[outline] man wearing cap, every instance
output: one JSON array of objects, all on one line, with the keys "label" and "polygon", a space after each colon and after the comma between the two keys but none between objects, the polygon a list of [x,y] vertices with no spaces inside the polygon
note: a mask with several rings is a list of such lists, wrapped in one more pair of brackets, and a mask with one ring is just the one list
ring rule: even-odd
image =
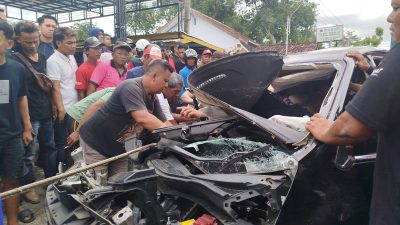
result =
[{"label": "man wearing cap", "polygon": [[119,41],[114,45],[112,54],[113,58],[111,61],[105,61],[98,64],[93,73],[90,80],[88,89],[86,94],[88,95],[96,91],[104,89],[108,87],[114,87],[118,86],[121,82],[125,80],[127,75],[126,62],[129,58],[129,52],[131,51],[131,47],[125,42]]},{"label": "man wearing cap", "polygon": [[160,49],[159,46],[158,46],[154,44],[149,44],[145,49],[142,57],[141,60],[143,63],[143,65],[138,67],[134,67],[133,69],[129,70],[127,75],[127,79],[130,79],[140,77],[144,75],[148,68],[148,66],[150,63],[152,61],[156,59],[160,59],[162,58],[162,54]]},{"label": "man wearing cap", "polygon": [[207,64],[211,62],[212,54],[212,53],[209,49],[205,49],[202,54],[201,57],[201,59],[198,65],[200,67]]},{"label": "man wearing cap", "polygon": [[[94,113],[92,117],[85,122],[80,128],[80,143],[84,153],[84,158],[87,165],[112,157],[116,156],[125,152],[124,143],[128,134],[139,138],[145,129],[150,132],[158,128],[171,124],[166,122],[156,97],[155,94],[161,93],[166,86],[170,78],[172,70],[171,66],[164,60],[157,59],[151,62],[145,75],[139,78],[126,80],[119,85],[115,90],[104,106]],[[110,164],[97,167],[89,171],[99,184],[105,184],[109,176],[128,170],[128,158],[123,158],[112,162]]]},{"label": "man wearing cap", "polygon": [[75,88],[78,92],[78,100],[80,100],[86,97],[90,79],[97,65],[100,58],[103,44],[95,37],[90,37],[84,41],[84,48],[87,59],[84,63],[80,65],[76,72],[76,81]]}]

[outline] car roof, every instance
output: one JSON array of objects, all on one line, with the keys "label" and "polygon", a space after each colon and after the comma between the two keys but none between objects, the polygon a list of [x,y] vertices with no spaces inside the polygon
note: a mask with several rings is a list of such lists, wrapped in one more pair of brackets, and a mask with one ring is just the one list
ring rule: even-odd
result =
[{"label": "car roof", "polygon": [[284,63],[287,64],[307,63],[316,62],[327,62],[342,61],[348,51],[358,51],[364,54],[368,52],[380,52],[384,53],[386,50],[373,47],[366,46],[364,47],[347,47],[333,48],[317,50],[308,52],[290,55],[284,57]]}]

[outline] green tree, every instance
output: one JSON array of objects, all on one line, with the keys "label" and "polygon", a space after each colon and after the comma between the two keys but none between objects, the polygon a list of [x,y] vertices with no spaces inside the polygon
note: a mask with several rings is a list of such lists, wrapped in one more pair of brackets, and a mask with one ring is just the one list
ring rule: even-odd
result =
[{"label": "green tree", "polygon": [[[176,7],[165,7],[167,8],[153,9],[149,10],[137,11],[132,13],[128,13],[126,16],[127,33],[131,35],[148,34],[155,33],[156,29],[162,26],[167,22],[177,15],[178,11]],[[132,11],[133,7],[129,8],[127,9]]]},{"label": "green tree", "polygon": [[86,21],[81,21],[83,22],[76,22],[72,27],[77,33],[77,40],[82,41],[86,40],[89,36],[88,32],[91,27],[91,26],[90,22]]},{"label": "green tree", "polygon": [[334,47],[347,47],[358,46],[362,46],[363,44],[362,40],[355,34],[355,31],[349,30],[344,33],[344,37],[343,40],[337,41],[335,42]]},{"label": "green tree", "polygon": [[305,42],[314,40],[314,26],[316,19],[316,4],[311,2],[300,0],[225,0],[221,1],[205,0],[192,0],[192,6],[193,8],[229,26],[243,34],[261,43],[284,43],[286,35],[286,17],[294,11],[299,6],[295,14],[292,16],[290,40],[293,42]]},{"label": "green tree", "polygon": [[376,27],[375,31],[375,35],[365,37],[362,41],[363,46],[364,45],[367,45],[376,47],[380,45],[383,39],[383,33],[384,31],[382,27]]},{"label": "green tree", "polygon": [[246,5],[253,8],[245,17],[250,23],[250,27],[246,27],[247,35],[259,42],[266,43],[284,43],[286,36],[286,26],[287,16],[293,13],[297,8],[297,11],[291,16],[291,32],[289,38],[290,42],[307,42],[315,39],[314,30],[316,19],[316,4],[311,2],[299,0],[245,0]]}]

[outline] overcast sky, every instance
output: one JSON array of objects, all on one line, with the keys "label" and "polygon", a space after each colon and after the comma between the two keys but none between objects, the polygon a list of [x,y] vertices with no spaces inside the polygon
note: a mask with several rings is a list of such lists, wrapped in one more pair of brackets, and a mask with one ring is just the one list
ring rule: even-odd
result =
[{"label": "overcast sky", "polygon": [[384,42],[382,47],[386,47],[389,46],[390,38],[389,23],[387,23],[386,19],[391,10],[390,3],[391,5],[391,0],[311,0],[318,4],[317,26],[321,26],[339,24],[343,24],[346,30],[354,30],[359,37],[364,37],[369,35],[373,35],[377,26],[384,28]]}]

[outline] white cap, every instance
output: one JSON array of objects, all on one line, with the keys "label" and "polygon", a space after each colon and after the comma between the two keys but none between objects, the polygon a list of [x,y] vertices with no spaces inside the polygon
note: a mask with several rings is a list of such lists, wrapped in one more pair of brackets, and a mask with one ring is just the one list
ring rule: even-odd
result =
[{"label": "white cap", "polygon": [[136,43],[136,49],[139,51],[143,51],[148,44],[150,44],[150,42],[148,40],[144,39],[139,39]]}]

